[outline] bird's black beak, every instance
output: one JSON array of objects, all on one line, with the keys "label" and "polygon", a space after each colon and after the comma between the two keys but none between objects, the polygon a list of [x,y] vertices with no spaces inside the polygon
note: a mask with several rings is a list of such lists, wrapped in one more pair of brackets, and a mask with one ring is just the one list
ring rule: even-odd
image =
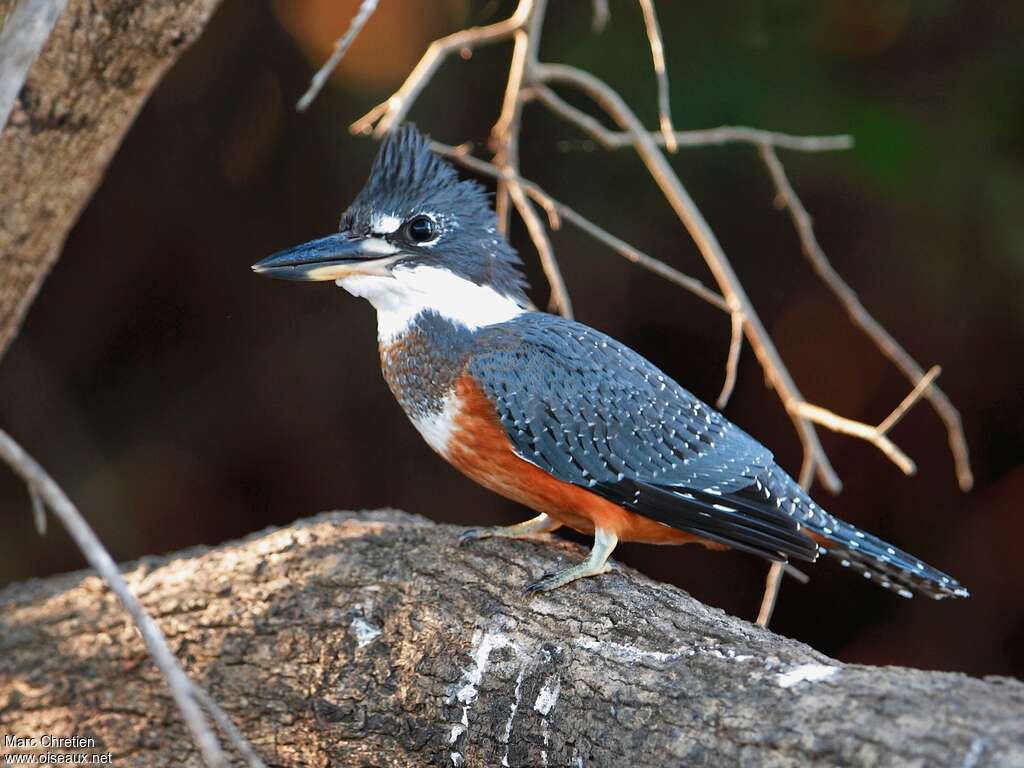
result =
[{"label": "bird's black beak", "polygon": [[389,275],[388,268],[398,257],[399,249],[381,238],[356,236],[346,230],[275,253],[252,266],[253,272],[275,278],[300,281],[320,281],[335,280],[354,275]]}]

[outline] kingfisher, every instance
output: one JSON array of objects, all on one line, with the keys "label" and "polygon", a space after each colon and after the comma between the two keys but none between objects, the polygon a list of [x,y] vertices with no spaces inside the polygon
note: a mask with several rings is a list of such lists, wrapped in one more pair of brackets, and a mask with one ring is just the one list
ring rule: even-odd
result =
[{"label": "kingfisher", "polygon": [[366,184],[343,215],[337,232],[269,256],[251,267],[257,274],[289,280],[332,281],[350,294],[367,299],[377,312],[379,352],[384,379],[415,428],[434,451],[475,482],[538,513],[518,525],[468,529],[459,540],[526,536],[567,526],[594,538],[589,558],[527,586],[527,593],[549,590],[608,571],[608,558],[620,540],[657,544],[698,543],[712,549],[735,549],[773,561],[814,561],[826,554],[869,581],[907,598],[916,592],[936,599],[969,595],[957,581],[906,552],[827,513],[775,462],[771,451],[629,347],[590,326],[531,308],[520,258],[501,233],[484,187],[460,177],[453,166],[431,150],[429,140],[408,123],[385,136]]}]

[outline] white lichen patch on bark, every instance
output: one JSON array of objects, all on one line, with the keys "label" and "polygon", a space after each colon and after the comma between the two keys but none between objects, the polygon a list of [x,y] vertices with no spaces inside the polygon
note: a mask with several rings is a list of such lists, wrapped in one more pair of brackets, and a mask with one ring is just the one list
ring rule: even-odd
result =
[{"label": "white lichen patch on bark", "polygon": [[802,682],[817,682],[831,677],[839,671],[838,667],[829,665],[817,664],[806,664],[797,667],[785,673],[779,674],[777,680],[779,686],[783,688],[790,688]]}]

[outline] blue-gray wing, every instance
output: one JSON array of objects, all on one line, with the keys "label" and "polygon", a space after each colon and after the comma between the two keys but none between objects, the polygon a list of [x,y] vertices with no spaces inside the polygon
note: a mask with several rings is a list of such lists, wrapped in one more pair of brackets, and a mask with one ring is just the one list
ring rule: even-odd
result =
[{"label": "blue-gray wing", "polygon": [[813,560],[817,546],[799,532],[801,526],[772,500],[763,483],[775,467],[771,452],[628,347],[587,326],[544,313],[528,313],[511,321],[480,330],[472,346],[467,367],[492,402],[518,455],[564,481],[583,487],[622,506],[670,526],[776,560],[792,556]]}]

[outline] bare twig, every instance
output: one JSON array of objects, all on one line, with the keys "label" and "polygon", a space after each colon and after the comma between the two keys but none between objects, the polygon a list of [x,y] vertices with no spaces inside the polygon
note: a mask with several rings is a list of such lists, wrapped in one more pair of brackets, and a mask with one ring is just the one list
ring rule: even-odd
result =
[{"label": "bare twig", "polygon": [[773,562],[770,567],[766,578],[766,584],[756,623],[761,626],[768,626],[775,607],[785,566],[783,562]]},{"label": "bare twig", "polygon": [[250,768],[266,768],[264,763],[230,717],[224,711],[213,697],[203,688],[193,683],[193,693],[200,703],[208,712],[227,739],[235,748]]},{"label": "bare twig", "polygon": [[[533,25],[542,18],[547,0],[520,0],[520,8],[524,8],[526,19],[523,26],[514,32],[514,44],[501,111],[491,131],[491,147],[495,165],[516,175],[519,171],[519,138],[523,100],[521,94],[527,69],[536,59],[536,50],[539,43],[539,29]],[[499,231],[508,235],[511,185],[516,183],[503,177],[498,180],[495,203]],[[538,254],[550,253],[539,246]]]},{"label": "bare twig", "polygon": [[0,130],[4,127],[30,68],[36,59],[57,20],[66,6],[66,0],[21,0],[16,3],[0,29],[0,99]]},{"label": "bare twig", "polygon": [[378,0],[363,0],[345,33],[336,41],[334,52],[324,65],[314,74],[309,87],[297,103],[296,107],[298,111],[305,111],[320,92],[330,75],[338,65],[346,53],[348,48],[376,9],[378,4]]},{"label": "bare twig", "polygon": [[725,408],[734,389],[736,381],[743,336],[743,311],[738,309],[731,312],[731,337],[725,370],[726,374],[721,392],[716,402],[716,406],[720,409]]},{"label": "bare twig", "polygon": [[592,28],[595,33],[603,32],[607,25],[610,19],[610,12],[608,0],[593,0],[593,9]]},{"label": "bare twig", "polygon": [[654,6],[653,0],[639,0],[643,15],[653,61],[653,66],[657,81],[658,91],[659,122],[661,131],[667,150],[674,154],[678,149],[671,118],[669,84],[666,68],[662,38]]},{"label": "bare twig", "polygon": [[45,505],[36,490],[30,489],[30,497],[32,506],[34,523],[37,533],[41,536],[45,536],[47,531],[47,518]]},{"label": "bare twig", "polygon": [[804,402],[795,404],[795,410],[805,417],[833,431],[854,436],[874,445],[907,475],[915,474],[916,468],[914,462],[885,435],[928,390],[941,369],[935,365],[917,384],[891,414],[878,425],[874,426],[840,416],[822,407]]},{"label": "bare twig", "polygon": [[418,96],[444,59],[451,53],[509,39],[521,28],[529,16],[533,4],[527,0],[521,0],[515,12],[508,18],[490,25],[465,29],[434,41],[400,88],[385,102],[378,105],[363,117],[352,124],[351,129],[353,133],[372,133],[379,139],[393,127],[402,122]]},{"label": "bare twig", "polygon": [[[676,284],[723,311],[730,312],[729,307],[722,296],[709,289],[701,282],[640,251],[628,243],[613,235],[580,214],[569,206],[553,198],[532,181],[516,176],[515,180],[525,189],[528,195],[546,209],[551,208],[563,219],[569,222],[629,260]],[[434,150],[466,168],[497,180],[505,174],[494,165],[468,154],[464,146],[454,147],[435,141],[431,145]]]},{"label": "bare twig", "polygon": [[[742,126],[721,126],[716,128],[673,132],[674,138],[680,148],[698,148],[736,143],[752,144],[759,147],[765,144],[788,150],[807,152],[816,152],[848,150],[854,146],[853,137],[846,135],[824,136],[799,136]],[[609,129],[594,117],[568,103],[549,88],[538,84],[527,89],[526,96],[540,101],[558,116],[579,126],[605,149],[620,149],[634,146],[634,135],[628,132]],[[650,139],[660,146],[665,146],[665,138],[662,132],[648,132]]]},{"label": "bare twig", "polygon": [[[152,659],[166,680],[172,696],[207,766],[218,768],[227,765],[226,757],[216,737],[204,718],[200,706],[203,695],[186,674],[168,647],[164,634],[135,596],[121,575],[117,566],[78,510],[63,491],[38,463],[30,456],[4,431],[0,429],[0,458],[26,483],[32,496],[56,515],[91,564],[118,598],[140,632]],[[246,746],[251,768],[264,768],[263,764],[235,729],[236,743]]]},{"label": "bare twig", "polygon": [[555,311],[570,319],[573,315],[571,301],[543,223],[532,204],[527,198],[521,186],[513,180],[508,186],[511,198],[526,226],[538,252],[543,269],[551,287],[551,294],[549,302],[549,311]]},{"label": "bare twig", "polygon": [[879,424],[877,428],[880,433],[886,434],[902,419],[912,406],[923,396],[927,396],[926,392],[934,380],[941,372],[941,366],[935,365],[922,377],[911,391],[890,415]]},{"label": "bare twig", "polygon": [[[789,210],[800,239],[802,250],[815,270],[845,308],[852,322],[863,330],[889,360],[912,382],[920,382],[926,375],[923,369],[862,305],[856,294],[830,264],[814,233],[812,219],[793,188],[772,146],[762,144],[761,155],[769,171],[781,203]],[[953,456],[959,485],[964,492],[973,486],[973,475],[970,467],[969,454],[959,412],[942,390],[937,387],[930,387],[925,395],[946,426],[950,448]]]}]

